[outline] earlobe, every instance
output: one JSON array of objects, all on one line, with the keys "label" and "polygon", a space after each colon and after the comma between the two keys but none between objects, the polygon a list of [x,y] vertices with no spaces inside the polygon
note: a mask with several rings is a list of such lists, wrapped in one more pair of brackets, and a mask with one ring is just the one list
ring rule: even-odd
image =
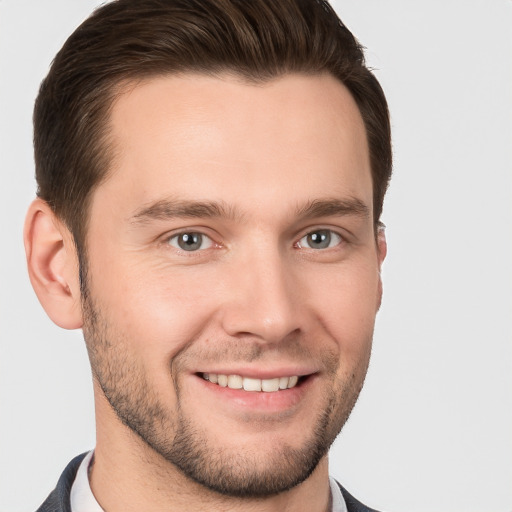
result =
[{"label": "earlobe", "polygon": [[29,276],[33,287],[41,304],[52,321],[61,327],[68,329],[76,329],[82,327],[82,319],[77,255],[72,236],[66,226],[59,220],[46,202],[37,198],[30,206],[25,220],[24,239]]}]

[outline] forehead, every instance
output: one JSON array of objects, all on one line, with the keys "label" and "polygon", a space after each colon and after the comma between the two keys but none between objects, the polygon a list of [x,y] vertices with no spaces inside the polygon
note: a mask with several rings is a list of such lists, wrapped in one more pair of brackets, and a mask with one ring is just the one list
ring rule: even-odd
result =
[{"label": "forehead", "polygon": [[113,106],[110,122],[110,130],[115,149],[115,155],[109,179],[97,189],[93,203],[102,198],[119,202],[128,211],[170,195],[185,199],[212,200],[271,208],[275,201],[306,202],[314,195],[356,197],[371,206],[371,176],[365,129],[358,109],[348,90],[331,75],[286,75],[261,84],[248,83],[235,76],[225,75],[218,77],[191,74],[153,78],[127,87]]}]

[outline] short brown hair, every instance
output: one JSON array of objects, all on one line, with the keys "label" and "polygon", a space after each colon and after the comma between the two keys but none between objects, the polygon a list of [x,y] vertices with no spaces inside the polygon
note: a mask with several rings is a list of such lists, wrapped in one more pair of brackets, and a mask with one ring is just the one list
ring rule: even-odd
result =
[{"label": "short brown hair", "polygon": [[41,85],[34,112],[34,142],[38,196],[45,200],[70,229],[79,248],[84,248],[88,207],[93,190],[107,175],[113,155],[109,148],[108,119],[110,108],[123,82],[171,73],[198,72],[213,75],[228,71],[254,82],[261,82],[292,72],[311,74],[327,72],[340,80],[348,89],[357,103],[365,125],[370,155],[375,223],[380,219],[385,192],[390,178],[392,158],[389,117],[386,100],[378,81],[366,66],[362,47],[339,19],[326,0],[115,0],[99,8],[74,31],[55,58],[48,75]]}]

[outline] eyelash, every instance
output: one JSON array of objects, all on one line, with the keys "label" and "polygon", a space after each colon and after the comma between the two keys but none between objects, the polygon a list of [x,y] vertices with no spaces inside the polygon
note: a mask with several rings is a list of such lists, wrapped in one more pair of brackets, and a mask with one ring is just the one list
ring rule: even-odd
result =
[{"label": "eyelash", "polygon": [[[221,244],[216,243],[210,236],[200,231],[188,230],[171,235],[165,238],[165,243],[182,253],[190,256],[217,247],[221,247]],[[294,248],[316,251],[323,251],[332,249],[347,241],[340,233],[329,228],[318,228],[307,232],[300,237],[298,241],[293,244]],[[180,246],[179,237],[188,237],[183,241],[191,246],[200,242],[200,246],[194,250],[188,250]],[[316,242],[314,237],[319,235],[319,244],[323,244],[327,243],[327,246],[318,248],[304,246],[309,242]],[[208,247],[201,247],[206,242]],[[199,242],[196,240],[200,238]]]},{"label": "eyelash", "polygon": [[[326,236],[328,245],[327,247],[318,248],[308,247],[308,249],[317,250],[324,250],[331,249],[339,245],[344,242],[344,238],[340,234],[333,230],[328,228],[317,228],[317,229],[310,231],[301,237],[295,245],[299,248],[303,248],[302,241],[319,234],[319,233],[323,233],[320,237],[320,243],[325,242],[324,236]],[[331,246],[332,238],[336,243]]]},{"label": "eyelash", "polygon": [[[166,244],[170,245],[179,251],[184,253],[191,254],[203,251],[209,249],[214,246],[219,246],[219,244],[216,244],[212,238],[204,233],[197,231],[189,230],[191,231],[183,231],[179,233],[174,234],[170,236],[165,239]],[[197,250],[188,250],[183,248],[179,246],[179,241],[178,241],[180,237],[191,237],[191,241],[190,245],[193,245],[196,237],[201,237],[201,244],[206,241],[208,243],[208,247],[204,248],[200,248]],[[176,246],[171,242],[176,241]],[[188,239],[184,241],[188,244]]]}]

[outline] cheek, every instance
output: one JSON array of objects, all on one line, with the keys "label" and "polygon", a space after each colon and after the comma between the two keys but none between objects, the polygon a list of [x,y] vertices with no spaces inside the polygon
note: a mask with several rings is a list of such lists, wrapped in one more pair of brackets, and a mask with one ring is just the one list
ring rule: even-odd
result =
[{"label": "cheek", "polygon": [[97,273],[92,268],[91,280],[94,285],[91,294],[102,309],[120,339],[129,339],[130,350],[152,367],[167,365],[169,360],[197,337],[214,311],[215,301],[205,284],[204,276],[194,276],[189,272],[177,269],[166,271],[132,263],[128,264],[118,260],[114,266],[104,265]]},{"label": "cheek", "polygon": [[321,321],[342,350],[347,353],[354,352],[355,358],[360,351],[365,353],[370,350],[376,313],[378,308],[380,292],[380,280],[377,268],[374,264],[363,261],[348,267],[341,266],[322,276],[315,276],[315,286],[310,288],[309,296]]}]

